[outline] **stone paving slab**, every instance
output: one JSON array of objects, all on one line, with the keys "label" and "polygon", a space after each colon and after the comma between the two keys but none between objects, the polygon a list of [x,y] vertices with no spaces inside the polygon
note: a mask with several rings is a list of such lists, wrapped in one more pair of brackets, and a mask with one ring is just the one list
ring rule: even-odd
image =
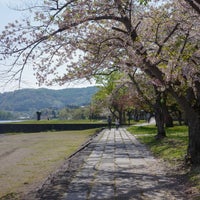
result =
[{"label": "stone paving slab", "polygon": [[91,142],[92,148],[91,154],[85,159],[83,164],[73,179],[62,199],[63,200],[95,200],[99,199],[104,200],[116,200],[120,199],[127,200],[153,200],[172,200],[178,199],[176,200],[186,199],[183,194],[177,190],[176,182],[172,177],[167,177],[163,168],[145,147],[137,141],[135,137],[123,128],[118,129],[104,130]]}]

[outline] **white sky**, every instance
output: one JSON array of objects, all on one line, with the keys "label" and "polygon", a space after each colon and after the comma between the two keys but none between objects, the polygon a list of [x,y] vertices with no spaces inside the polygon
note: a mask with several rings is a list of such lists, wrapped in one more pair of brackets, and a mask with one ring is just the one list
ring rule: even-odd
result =
[{"label": "white sky", "polygon": [[[0,0],[0,33],[3,29],[7,24],[7,23],[12,22],[16,19],[20,19],[22,15],[22,13],[11,9],[13,7],[14,9],[16,5],[19,5],[25,2],[30,2],[30,0]],[[38,88],[35,77],[33,75],[33,69],[32,71],[31,67],[27,67],[24,71],[22,79],[21,88]],[[67,84],[64,86],[60,86],[48,87],[50,89],[60,89],[72,87],[82,87],[93,86],[88,82],[80,80],[75,83],[70,84],[72,83]],[[0,80],[0,93],[8,91],[11,91],[19,89],[18,87],[18,83],[17,82],[13,83],[10,83],[5,86],[3,80]],[[42,87],[46,87],[47,89],[47,86],[43,85]],[[0,64],[0,68],[2,67]],[[36,0],[31,0],[34,1]]]}]

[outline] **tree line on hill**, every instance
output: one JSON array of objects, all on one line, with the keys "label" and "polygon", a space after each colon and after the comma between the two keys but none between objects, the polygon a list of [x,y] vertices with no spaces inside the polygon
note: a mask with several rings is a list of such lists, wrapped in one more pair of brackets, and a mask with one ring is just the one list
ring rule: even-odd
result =
[{"label": "tree line on hill", "polygon": [[97,92],[98,88],[96,87],[89,87],[85,88],[69,88],[60,90],[40,89],[23,89],[12,92],[7,92],[0,94],[0,120],[12,119],[20,116],[21,115],[29,117],[32,116],[34,119],[35,112],[41,110],[45,113],[55,110],[56,111],[62,109],[66,107],[70,109],[88,105],[90,104],[92,96]]}]

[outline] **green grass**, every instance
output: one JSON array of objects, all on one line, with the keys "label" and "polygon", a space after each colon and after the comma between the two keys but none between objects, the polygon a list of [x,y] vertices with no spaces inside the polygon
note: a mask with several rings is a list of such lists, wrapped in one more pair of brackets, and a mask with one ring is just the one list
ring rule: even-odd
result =
[{"label": "green grass", "polygon": [[3,157],[0,161],[1,162],[0,181],[0,199],[3,200],[13,199],[18,200],[18,195],[22,192],[27,191],[28,188],[41,183],[53,172],[64,162],[66,158],[72,154],[84,144],[93,134],[97,132],[97,129],[88,129],[90,130],[74,131],[61,131],[49,132],[31,133],[7,134],[1,138],[1,152],[6,155],[7,152],[12,152],[16,155],[15,159],[11,159],[9,156],[13,154],[7,154],[7,159],[10,160],[9,166],[5,165],[8,163],[3,162]]},{"label": "green grass", "polygon": [[161,140],[157,140],[156,141],[155,136],[157,132],[157,128],[153,125],[150,125],[146,126],[133,126],[128,129],[129,131],[135,135],[140,141],[148,146],[155,156],[163,159],[164,160],[174,164],[174,162],[183,162],[186,154],[188,141],[188,128],[185,126],[177,126],[170,128],[166,128],[166,131],[167,137]]}]

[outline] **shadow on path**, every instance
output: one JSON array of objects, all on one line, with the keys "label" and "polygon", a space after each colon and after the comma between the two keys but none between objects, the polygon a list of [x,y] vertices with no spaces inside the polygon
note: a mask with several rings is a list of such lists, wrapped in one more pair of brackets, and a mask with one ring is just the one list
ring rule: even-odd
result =
[{"label": "shadow on path", "polygon": [[81,151],[76,154],[70,159],[51,177],[44,184],[35,194],[29,194],[29,200],[33,199],[44,200],[99,200],[97,199],[106,200],[153,200],[175,200],[188,199],[184,193],[184,185],[180,184],[179,180],[175,177],[166,174],[165,168],[159,161],[154,158],[144,145],[140,144],[133,135],[122,128],[117,129],[119,130],[113,129],[109,130],[105,129],[96,137]]}]

